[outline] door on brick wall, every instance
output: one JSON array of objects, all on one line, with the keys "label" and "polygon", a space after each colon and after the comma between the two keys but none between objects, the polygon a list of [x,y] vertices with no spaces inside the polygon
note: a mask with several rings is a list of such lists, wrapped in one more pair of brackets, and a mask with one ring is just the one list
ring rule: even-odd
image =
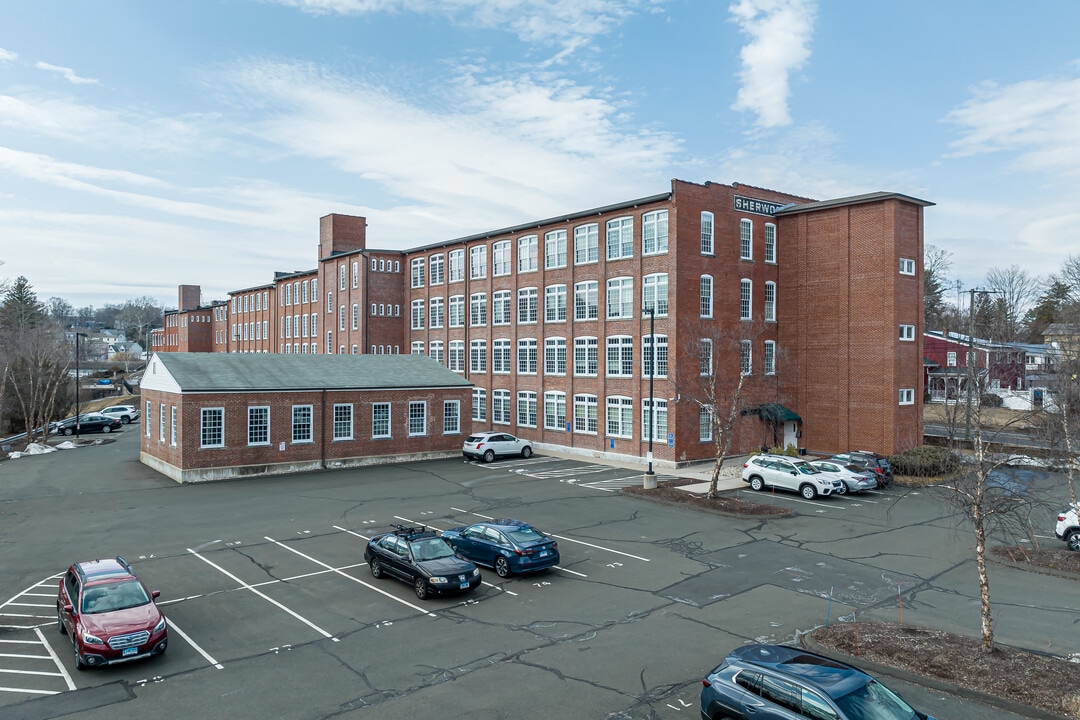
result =
[{"label": "door on brick wall", "polygon": [[790,446],[799,447],[798,430],[798,421],[788,421],[784,423],[784,440],[783,447],[786,448]]}]

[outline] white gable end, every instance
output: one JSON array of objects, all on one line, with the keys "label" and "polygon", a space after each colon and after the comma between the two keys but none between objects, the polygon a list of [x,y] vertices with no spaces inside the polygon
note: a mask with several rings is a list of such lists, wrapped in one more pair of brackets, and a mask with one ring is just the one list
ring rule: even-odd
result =
[{"label": "white gable end", "polygon": [[176,394],[180,394],[182,390],[178,383],[162,362],[156,353],[147,365],[139,386],[144,389]]}]

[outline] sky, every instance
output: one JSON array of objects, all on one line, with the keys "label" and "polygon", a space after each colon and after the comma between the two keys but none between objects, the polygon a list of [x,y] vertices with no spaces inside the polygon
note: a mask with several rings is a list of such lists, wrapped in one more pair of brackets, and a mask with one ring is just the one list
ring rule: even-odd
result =
[{"label": "sky", "polygon": [[40,0],[0,4],[0,280],[25,276],[41,300],[59,296],[79,308],[148,297],[175,308],[178,284],[201,284],[204,303],[271,280],[274,272],[315,268],[320,217],[331,212],[366,216],[371,248],[403,249],[669,191],[671,179],[747,184],[820,199],[887,190],[936,203],[925,211],[925,242],[948,252],[961,289],[979,287],[989,269],[1019,265],[1033,275],[1047,276],[1080,247],[1080,1],[1046,0],[1025,5],[1003,0],[820,0],[185,0],[181,2]]}]

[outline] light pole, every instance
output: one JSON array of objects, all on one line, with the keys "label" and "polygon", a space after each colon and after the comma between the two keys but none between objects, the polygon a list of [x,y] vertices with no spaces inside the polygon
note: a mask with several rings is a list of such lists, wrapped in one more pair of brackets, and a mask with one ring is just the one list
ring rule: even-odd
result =
[{"label": "light pole", "polygon": [[[974,303],[976,293],[985,295],[1002,292],[1001,291],[973,288],[969,290],[970,295],[969,306],[969,321],[968,350],[965,362],[967,373],[965,441],[971,441],[971,421],[972,393],[975,383],[975,377],[974,366],[975,362],[974,351],[975,311]],[[986,371],[989,373],[989,363]]]},{"label": "light pole", "polygon": [[655,339],[654,335],[655,323],[655,304],[644,309],[650,315],[650,335],[649,390],[649,425],[648,436],[647,471],[644,476],[643,483],[644,489],[654,489],[658,486],[653,467],[653,439],[655,428],[654,415],[655,411],[654,390],[655,358]]},{"label": "light pole", "polygon": [[79,401],[81,376],[80,371],[80,361],[79,338],[87,335],[76,331],[75,336],[76,370],[75,387],[75,407],[76,411],[75,418],[75,435],[78,439],[80,435],[80,416]]}]

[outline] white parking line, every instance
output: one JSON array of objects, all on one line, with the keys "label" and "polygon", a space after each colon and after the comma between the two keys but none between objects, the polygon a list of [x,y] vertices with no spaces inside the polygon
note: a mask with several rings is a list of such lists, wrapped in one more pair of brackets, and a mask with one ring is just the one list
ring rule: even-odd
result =
[{"label": "white parking line", "polygon": [[331,566],[271,538],[264,536],[265,539],[293,553],[325,568],[343,577],[379,593],[392,600],[431,617],[438,617],[435,614],[409,602],[400,599],[385,591],[359,579],[344,572],[333,568]]},{"label": "white parking line", "polygon": [[[609,548],[593,544],[559,535],[551,534],[551,536],[568,541],[620,555],[647,562],[651,561],[649,559]],[[472,515],[489,520],[494,520],[495,518],[477,513],[457,508],[451,507],[454,511]]]},{"label": "white parking line", "polygon": [[[517,596],[517,593],[505,589],[500,586],[481,580],[481,584],[501,591],[507,594]],[[395,519],[399,519],[411,524],[422,524],[415,521],[399,516],[394,516]],[[426,525],[436,530],[441,534],[443,529],[436,528],[428,522]]]},{"label": "white parking line", "polygon": [[[46,649],[53,662],[57,667],[67,686],[70,691],[76,690],[76,686],[66,669],[60,661],[50,644],[46,640],[40,629],[35,628],[35,632],[41,643]],[[45,694],[56,694],[54,693],[42,693]]]},{"label": "white parking line", "polygon": [[329,633],[287,607],[256,589],[239,578],[206,558],[202,557],[199,553],[188,547],[187,551],[196,557],[238,583],[242,588],[247,589],[294,617],[325,637],[331,639],[335,642],[339,642],[338,638],[334,637]]},{"label": "white parking line", "polygon": [[223,669],[223,665],[210,655],[187,635],[171,618],[167,620],[170,629],[178,634],[213,666],[219,670]]}]

